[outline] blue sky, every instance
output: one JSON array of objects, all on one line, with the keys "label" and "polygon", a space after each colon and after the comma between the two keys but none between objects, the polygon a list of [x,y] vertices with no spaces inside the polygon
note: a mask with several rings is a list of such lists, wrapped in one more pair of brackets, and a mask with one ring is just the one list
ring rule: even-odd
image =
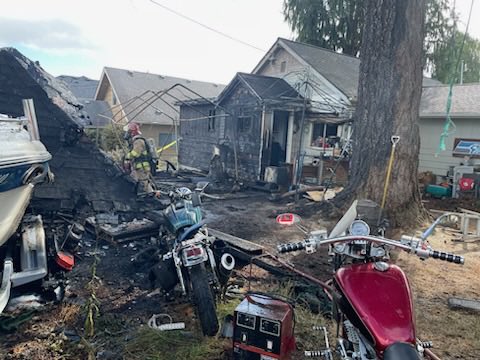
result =
[{"label": "blue sky", "polygon": [[[282,0],[153,0],[159,3],[253,46],[248,46],[241,44],[184,19],[147,0],[15,0],[2,2],[2,9],[0,13],[0,46],[14,46],[31,59],[39,61],[44,69],[54,75],[84,75],[98,80],[103,66],[108,66],[221,83],[228,83],[237,71],[250,72],[265,53],[256,47],[266,51],[278,37],[294,38],[282,15]],[[470,34],[480,39],[480,4],[477,0],[474,6]],[[461,21],[465,23],[471,0],[457,0],[457,8],[461,16]]]}]

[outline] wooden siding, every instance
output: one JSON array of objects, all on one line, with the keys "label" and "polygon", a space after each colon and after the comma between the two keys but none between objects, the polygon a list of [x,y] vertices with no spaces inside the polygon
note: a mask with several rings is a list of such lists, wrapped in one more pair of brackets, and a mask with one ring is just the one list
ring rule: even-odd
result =
[{"label": "wooden siding", "polygon": [[205,105],[185,106],[180,106],[180,123],[179,132],[181,139],[179,146],[179,161],[180,165],[204,171],[209,171],[210,161],[214,152],[214,147],[219,144],[221,139],[223,139],[223,134],[224,120],[220,113],[215,117],[215,129],[209,131],[208,126],[208,116],[214,109],[214,105]]}]

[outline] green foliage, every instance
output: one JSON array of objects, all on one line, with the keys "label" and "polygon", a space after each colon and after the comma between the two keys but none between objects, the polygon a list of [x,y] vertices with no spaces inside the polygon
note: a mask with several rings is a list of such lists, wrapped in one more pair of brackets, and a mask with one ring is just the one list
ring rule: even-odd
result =
[{"label": "green foliage", "polygon": [[[291,28],[298,35],[296,40],[354,56],[359,56],[364,20],[364,1],[352,0],[284,0],[284,16]],[[445,83],[449,81],[450,72],[453,71],[452,62],[458,57],[461,41],[463,35],[456,30],[455,19],[457,15],[453,14],[450,0],[426,0],[424,54],[425,68],[432,73],[433,77]],[[479,72],[480,66],[478,41],[468,36],[465,46],[463,59],[466,65],[466,70],[464,74],[464,82],[472,82],[479,81]],[[455,33],[455,42],[454,51],[452,51],[452,39]],[[456,83],[460,80],[456,75]],[[456,69],[458,74],[461,69]]]},{"label": "green foliage", "polygon": [[454,84],[460,83],[461,61],[464,61],[463,83],[480,82],[480,41],[474,39],[467,34],[460,59],[460,63],[458,60],[465,34],[457,30],[451,41],[447,43],[439,44],[432,56],[432,76],[444,83],[450,83],[452,80]]},{"label": "green foliage", "polygon": [[121,125],[113,124],[109,124],[103,128],[91,129],[87,129],[86,132],[87,136],[103,150],[109,152],[125,146],[125,142],[123,139],[123,128]]},{"label": "green foliage", "polygon": [[363,16],[363,1],[349,0],[326,0],[322,1],[314,0],[284,0],[284,12],[285,20],[289,23],[292,30],[298,34],[297,40],[314,45],[351,55],[357,56],[360,48]]}]

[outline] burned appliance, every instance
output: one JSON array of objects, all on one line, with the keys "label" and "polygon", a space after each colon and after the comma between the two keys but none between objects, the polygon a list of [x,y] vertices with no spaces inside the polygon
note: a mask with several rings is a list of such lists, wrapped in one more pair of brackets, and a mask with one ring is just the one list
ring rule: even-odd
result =
[{"label": "burned appliance", "polygon": [[233,341],[234,359],[239,360],[275,360],[273,359],[285,360],[290,359],[291,352],[295,349],[294,328],[294,313],[292,305],[285,301],[279,298],[264,294],[249,294],[245,298],[236,308],[234,314],[234,328]]}]

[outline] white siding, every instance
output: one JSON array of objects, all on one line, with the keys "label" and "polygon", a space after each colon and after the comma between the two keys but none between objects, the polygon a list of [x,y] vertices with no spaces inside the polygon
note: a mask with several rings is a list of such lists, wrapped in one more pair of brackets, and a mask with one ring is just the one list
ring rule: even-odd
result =
[{"label": "white siding", "polygon": [[[284,49],[280,48],[275,51],[271,61],[267,61],[255,74],[282,78],[302,95],[305,93],[304,83],[306,78],[308,68],[296,58]],[[324,78],[318,76],[310,69],[309,80],[311,86],[308,90],[308,96],[313,102],[313,108],[319,112],[330,113],[334,111],[342,112],[347,104],[342,93],[330,83],[324,80]]]},{"label": "white siding", "polygon": [[[480,119],[453,119],[456,126],[456,131],[446,138],[446,150],[441,152],[439,150],[440,136],[443,130],[445,119],[437,118],[438,119],[423,118],[419,121],[421,144],[419,158],[419,172],[429,171],[440,176],[446,176],[450,166],[458,166],[464,158],[452,156],[455,138],[480,139]],[[480,160],[475,161],[480,162]]]}]

